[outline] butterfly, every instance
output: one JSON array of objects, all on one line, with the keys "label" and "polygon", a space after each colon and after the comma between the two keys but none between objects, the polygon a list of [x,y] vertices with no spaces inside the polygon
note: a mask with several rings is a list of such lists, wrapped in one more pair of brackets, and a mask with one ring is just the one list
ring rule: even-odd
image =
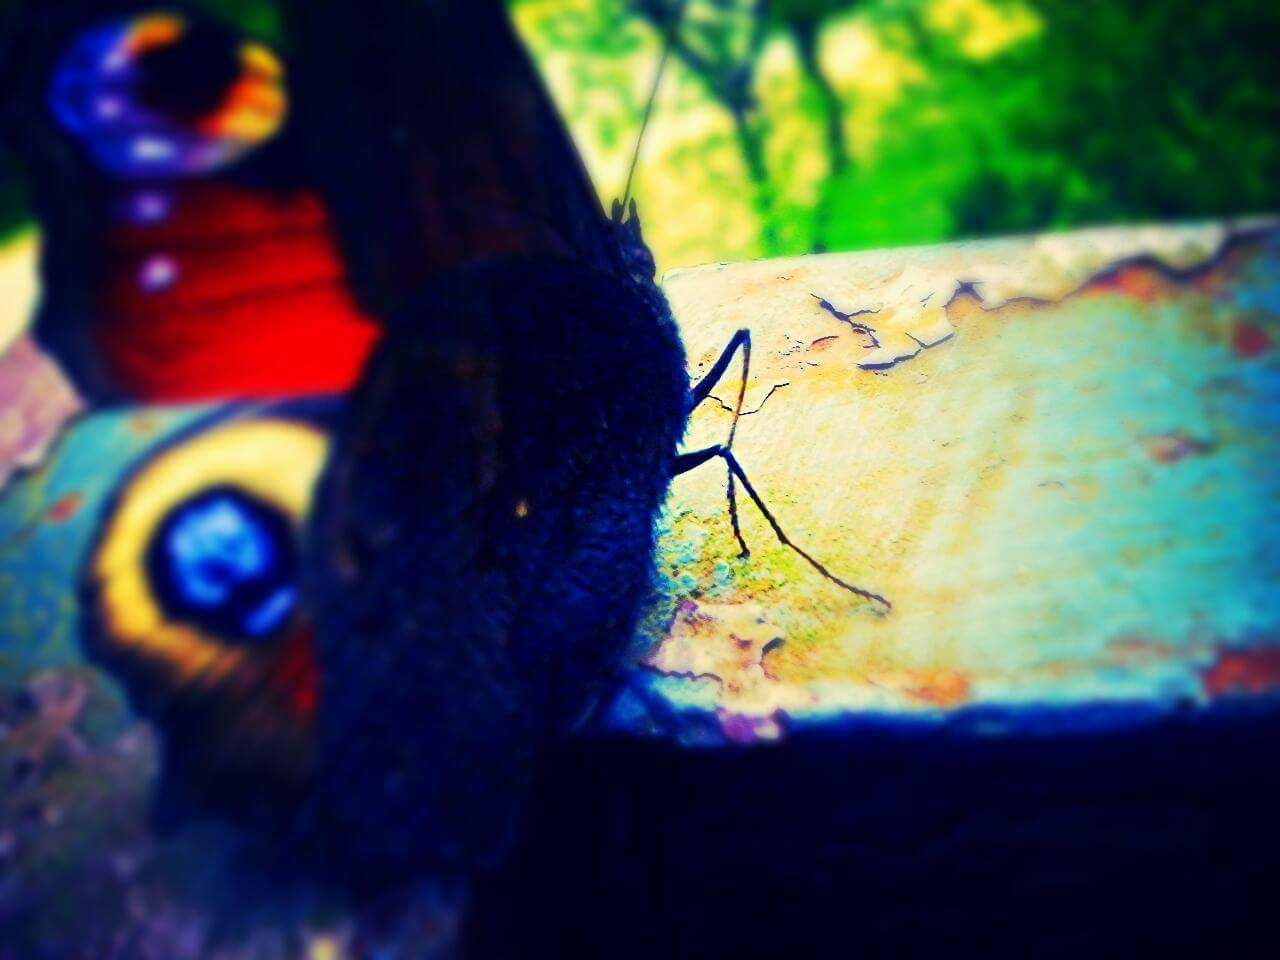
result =
[{"label": "butterfly", "polygon": [[726,464],[733,530],[739,484],[790,546],[837,585],[887,605],[883,598],[840,580],[786,537],[726,444],[680,453],[685,419],[741,355],[745,388],[751,338],[742,330],[702,381],[690,388],[682,346],[631,206],[605,216],[571,141],[498,3],[281,3],[293,42],[286,56],[189,7],[66,1],[34,9],[16,70],[24,96],[14,116],[44,237],[45,294],[35,332],[94,404],[216,402],[220,408],[150,453],[123,478],[85,561],[81,593],[87,649],[119,678],[165,736],[162,808],[194,802],[281,824],[344,865],[392,877],[431,868],[466,872],[501,860],[511,845],[545,747],[575,728],[604,695],[647,596],[657,514],[672,476],[717,458]]}]

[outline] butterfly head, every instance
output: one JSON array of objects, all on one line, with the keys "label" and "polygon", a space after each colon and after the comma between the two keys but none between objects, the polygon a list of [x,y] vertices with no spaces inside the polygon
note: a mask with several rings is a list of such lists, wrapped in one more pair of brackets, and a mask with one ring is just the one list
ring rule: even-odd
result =
[{"label": "butterfly head", "polygon": [[173,179],[207,174],[229,166],[274,137],[284,125],[288,105],[282,63],[265,45],[243,38],[218,23],[191,14],[156,10],[99,23],[76,34],[65,46],[54,68],[48,94],[51,110],[60,127],[80,142],[97,165],[113,175],[130,179]]}]

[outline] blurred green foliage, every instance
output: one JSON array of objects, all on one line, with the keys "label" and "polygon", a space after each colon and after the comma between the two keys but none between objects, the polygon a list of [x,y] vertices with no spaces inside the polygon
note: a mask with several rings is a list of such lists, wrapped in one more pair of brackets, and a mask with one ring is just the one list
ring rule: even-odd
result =
[{"label": "blurred green foliage", "polygon": [[[634,185],[649,236],[664,267],[702,261],[849,249],[1105,222],[1206,217],[1280,209],[1280,5],[1270,0],[597,0],[509,0],[516,23],[542,69],[605,197],[621,194],[664,36],[671,36],[672,52]],[[263,0],[204,0],[262,36],[282,40],[272,6]],[[13,193],[3,191],[0,200],[12,210]]]},{"label": "blurred green foliage", "polygon": [[[673,59],[642,161],[637,192],[664,264],[947,240],[956,237],[1120,221],[1206,217],[1276,210],[1280,196],[1280,3],[1246,0],[687,0],[673,44]],[[617,147],[602,148],[603,130],[636,123],[635,85],[618,94],[600,60],[628,58],[646,76],[651,68],[619,36],[634,36],[638,19],[651,36],[634,41],[653,58],[680,0],[517,0],[514,10],[606,192],[619,188]]]}]

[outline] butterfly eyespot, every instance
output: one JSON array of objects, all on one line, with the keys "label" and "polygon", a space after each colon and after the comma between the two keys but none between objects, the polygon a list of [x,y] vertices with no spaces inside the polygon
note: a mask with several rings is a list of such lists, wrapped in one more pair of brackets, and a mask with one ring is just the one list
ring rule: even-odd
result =
[{"label": "butterfly eyespot", "polygon": [[[229,769],[263,780],[296,782],[305,775],[310,753],[311,722],[318,695],[310,619],[299,592],[300,538],[310,507],[313,487],[328,454],[328,433],[305,421],[265,415],[222,419],[160,449],[127,477],[105,512],[85,565],[82,585],[88,653],[123,683],[136,707],[221,774]],[[198,744],[180,740],[198,734]]]},{"label": "butterfly eyespot", "polygon": [[55,68],[49,95],[52,112],[62,127],[81,141],[101,168],[121,177],[166,179],[206,174],[226,167],[275,136],[282,127],[287,109],[283,66],[272,52],[260,44],[239,38],[212,23],[168,12],[154,12],[93,27],[74,38]]},{"label": "butterfly eyespot", "polygon": [[[138,106],[193,125],[214,112],[222,105],[227,93],[240,77],[242,66],[237,53],[237,43],[223,33],[199,22],[189,25],[184,21],[161,16],[152,19],[164,23],[166,28],[156,42],[135,44],[134,64],[136,73],[133,89]],[[141,28],[148,22],[144,18]]]},{"label": "butterfly eyespot", "polygon": [[146,560],[149,575],[165,613],[175,620],[185,620],[231,638],[258,642],[274,637],[288,622],[297,605],[297,561],[294,530],[284,513],[229,486],[202,493],[175,508],[161,525],[148,550]]}]

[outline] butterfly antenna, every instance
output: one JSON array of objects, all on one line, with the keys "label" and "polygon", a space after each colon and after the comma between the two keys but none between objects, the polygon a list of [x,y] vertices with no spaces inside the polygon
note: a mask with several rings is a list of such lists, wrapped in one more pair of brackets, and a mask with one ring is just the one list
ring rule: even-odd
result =
[{"label": "butterfly antenna", "polygon": [[654,109],[665,71],[673,49],[678,30],[683,20],[689,0],[680,0],[672,11],[664,36],[662,53],[654,75],[631,160],[622,200],[615,205],[615,211],[625,213],[631,203],[633,185],[644,140]]}]

